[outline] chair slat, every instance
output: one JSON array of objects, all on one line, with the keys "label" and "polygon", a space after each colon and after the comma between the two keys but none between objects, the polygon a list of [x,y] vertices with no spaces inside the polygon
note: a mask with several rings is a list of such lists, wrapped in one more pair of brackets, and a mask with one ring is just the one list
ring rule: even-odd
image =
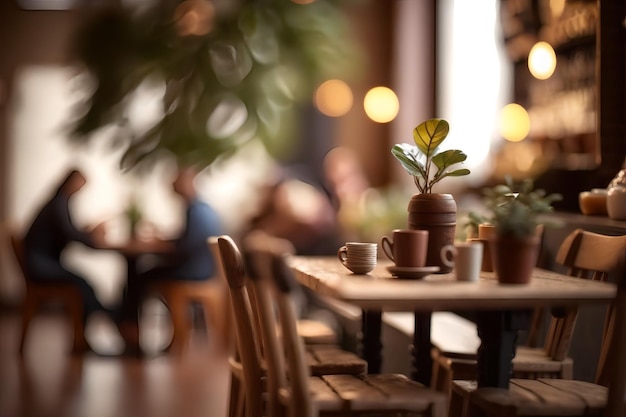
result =
[{"label": "chair slat", "polygon": [[355,354],[336,347],[324,345],[311,345],[306,347],[307,353],[307,362],[310,366],[312,375],[345,374],[359,375],[366,372],[367,367],[363,360]]},{"label": "chair slat", "polygon": [[576,396],[582,400],[588,409],[593,410],[601,410],[605,406],[608,392],[604,387],[596,384],[585,381],[556,379],[540,379],[539,382]]}]

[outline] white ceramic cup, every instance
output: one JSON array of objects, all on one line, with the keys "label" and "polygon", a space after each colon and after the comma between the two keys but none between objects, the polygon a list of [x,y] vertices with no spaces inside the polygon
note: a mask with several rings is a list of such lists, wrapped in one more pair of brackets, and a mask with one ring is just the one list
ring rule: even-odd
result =
[{"label": "white ceramic cup", "polygon": [[344,246],[340,247],[337,253],[337,256],[340,262],[347,268],[356,274],[366,274],[375,268],[377,261],[377,243],[355,242],[347,242]]},{"label": "white ceramic cup", "polygon": [[483,246],[482,242],[471,241],[469,242],[455,242],[452,246],[451,244],[443,246],[440,253],[442,263],[447,266],[454,269],[457,280],[462,281],[477,281],[480,273],[482,264]]}]

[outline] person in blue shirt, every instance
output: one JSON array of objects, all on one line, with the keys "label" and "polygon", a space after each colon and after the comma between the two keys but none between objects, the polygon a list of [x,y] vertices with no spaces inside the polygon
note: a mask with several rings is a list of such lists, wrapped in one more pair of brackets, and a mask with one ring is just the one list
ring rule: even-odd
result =
[{"label": "person in blue shirt", "polygon": [[110,310],[102,305],[96,296],[93,287],[82,277],[67,269],[61,261],[61,256],[67,245],[71,242],[79,242],[89,247],[97,248],[102,246],[104,239],[104,230],[100,227],[95,228],[90,232],[80,230],[73,224],[69,208],[69,199],[86,184],[86,179],[79,170],[72,170],[64,179],[53,196],[43,207],[36,217],[25,236],[24,241],[24,250],[26,274],[33,281],[44,284],[69,283],[76,286],[81,292],[84,305],[84,323],[91,314],[100,311],[110,314]]},{"label": "person in blue shirt", "polygon": [[137,342],[138,338],[137,327],[139,308],[141,301],[145,294],[148,284],[155,281],[206,280],[210,279],[215,273],[215,261],[208,245],[208,237],[222,235],[221,221],[216,211],[207,204],[199,199],[194,183],[194,179],[198,173],[197,169],[190,167],[180,168],[172,188],[184,201],[186,206],[185,225],[181,234],[175,239],[152,242],[150,252],[157,255],[157,263],[145,271],[135,271],[129,270],[128,282],[125,289],[122,304],[120,322],[118,326],[130,350],[138,350]]}]

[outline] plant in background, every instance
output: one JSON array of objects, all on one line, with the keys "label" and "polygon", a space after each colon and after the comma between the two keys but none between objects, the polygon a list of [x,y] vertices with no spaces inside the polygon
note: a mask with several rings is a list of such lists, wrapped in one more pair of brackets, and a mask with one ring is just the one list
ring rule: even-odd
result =
[{"label": "plant in background", "polygon": [[[290,151],[297,125],[298,105],[310,100],[314,89],[327,79],[353,77],[359,50],[351,40],[347,20],[337,3],[348,0],[319,0],[306,4],[285,0],[248,0],[226,1],[196,0],[154,0],[150,2],[118,2],[124,6],[92,8],[94,12],[76,34],[73,52],[86,71],[88,97],[81,106],[77,107],[76,120],[72,127],[74,138],[81,143],[89,140],[93,132],[105,126],[118,127],[114,134],[107,137],[116,149],[124,148],[121,165],[127,168],[165,153],[174,155],[185,163],[204,166],[232,153],[249,141],[260,139],[272,156],[281,156]],[[146,95],[146,89],[153,96],[137,106],[136,96]],[[147,124],[148,107],[159,110]]]},{"label": "plant in background", "polygon": [[467,237],[477,237],[479,233],[479,225],[487,223],[490,223],[489,219],[485,216],[474,211],[469,211],[467,214],[467,219],[464,225],[464,229],[466,233]]},{"label": "plant in background", "polygon": [[466,161],[467,155],[459,150],[446,150],[438,153],[438,149],[449,133],[449,125],[447,121],[442,119],[429,119],[417,126],[413,131],[414,145],[404,143],[394,145],[391,152],[408,173],[414,177],[415,185],[422,194],[431,193],[434,185],[446,177],[453,177],[464,176],[470,173],[469,169],[459,169],[451,170],[452,165]]},{"label": "plant in background", "polygon": [[512,236],[520,238],[531,236],[536,233],[537,227],[540,223],[538,219],[538,215],[554,211],[552,204],[562,199],[561,195],[557,193],[548,194],[542,189],[534,189],[534,182],[530,179],[526,179],[516,186],[511,178],[507,176],[504,183],[484,190],[485,202],[492,215],[488,222],[496,225],[496,231],[499,236]]}]

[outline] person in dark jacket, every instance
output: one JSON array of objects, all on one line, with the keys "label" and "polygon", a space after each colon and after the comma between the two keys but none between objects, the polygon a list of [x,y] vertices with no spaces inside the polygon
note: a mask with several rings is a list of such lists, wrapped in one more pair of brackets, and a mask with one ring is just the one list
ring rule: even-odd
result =
[{"label": "person in dark jacket", "polygon": [[180,169],[173,183],[173,189],[184,201],[186,206],[185,225],[183,231],[176,239],[154,241],[144,245],[147,252],[157,256],[156,264],[143,271],[133,271],[129,268],[128,282],[124,292],[121,310],[121,316],[119,325],[120,331],[131,351],[138,349],[138,331],[137,326],[140,303],[145,294],[147,286],[152,282],[161,281],[209,280],[215,273],[215,261],[208,245],[208,237],[222,235],[221,221],[216,211],[207,204],[199,199],[194,183],[194,179],[198,172],[195,168],[186,167]]},{"label": "person in dark jacket", "polygon": [[69,208],[69,199],[86,184],[86,178],[77,170],[72,170],[64,179],[53,196],[43,207],[36,217],[29,229],[24,239],[25,265],[28,278],[36,282],[45,284],[64,283],[69,283],[76,286],[82,294],[84,306],[84,323],[93,312],[102,311],[108,314],[110,310],[104,307],[98,299],[92,287],[84,278],[65,268],[61,260],[61,256],[67,245],[71,242],[79,242],[89,247],[95,248],[101,246],[104,238],[103,230],[100,226],[95,228],[90,232],[80,230],[73,224]]}]

